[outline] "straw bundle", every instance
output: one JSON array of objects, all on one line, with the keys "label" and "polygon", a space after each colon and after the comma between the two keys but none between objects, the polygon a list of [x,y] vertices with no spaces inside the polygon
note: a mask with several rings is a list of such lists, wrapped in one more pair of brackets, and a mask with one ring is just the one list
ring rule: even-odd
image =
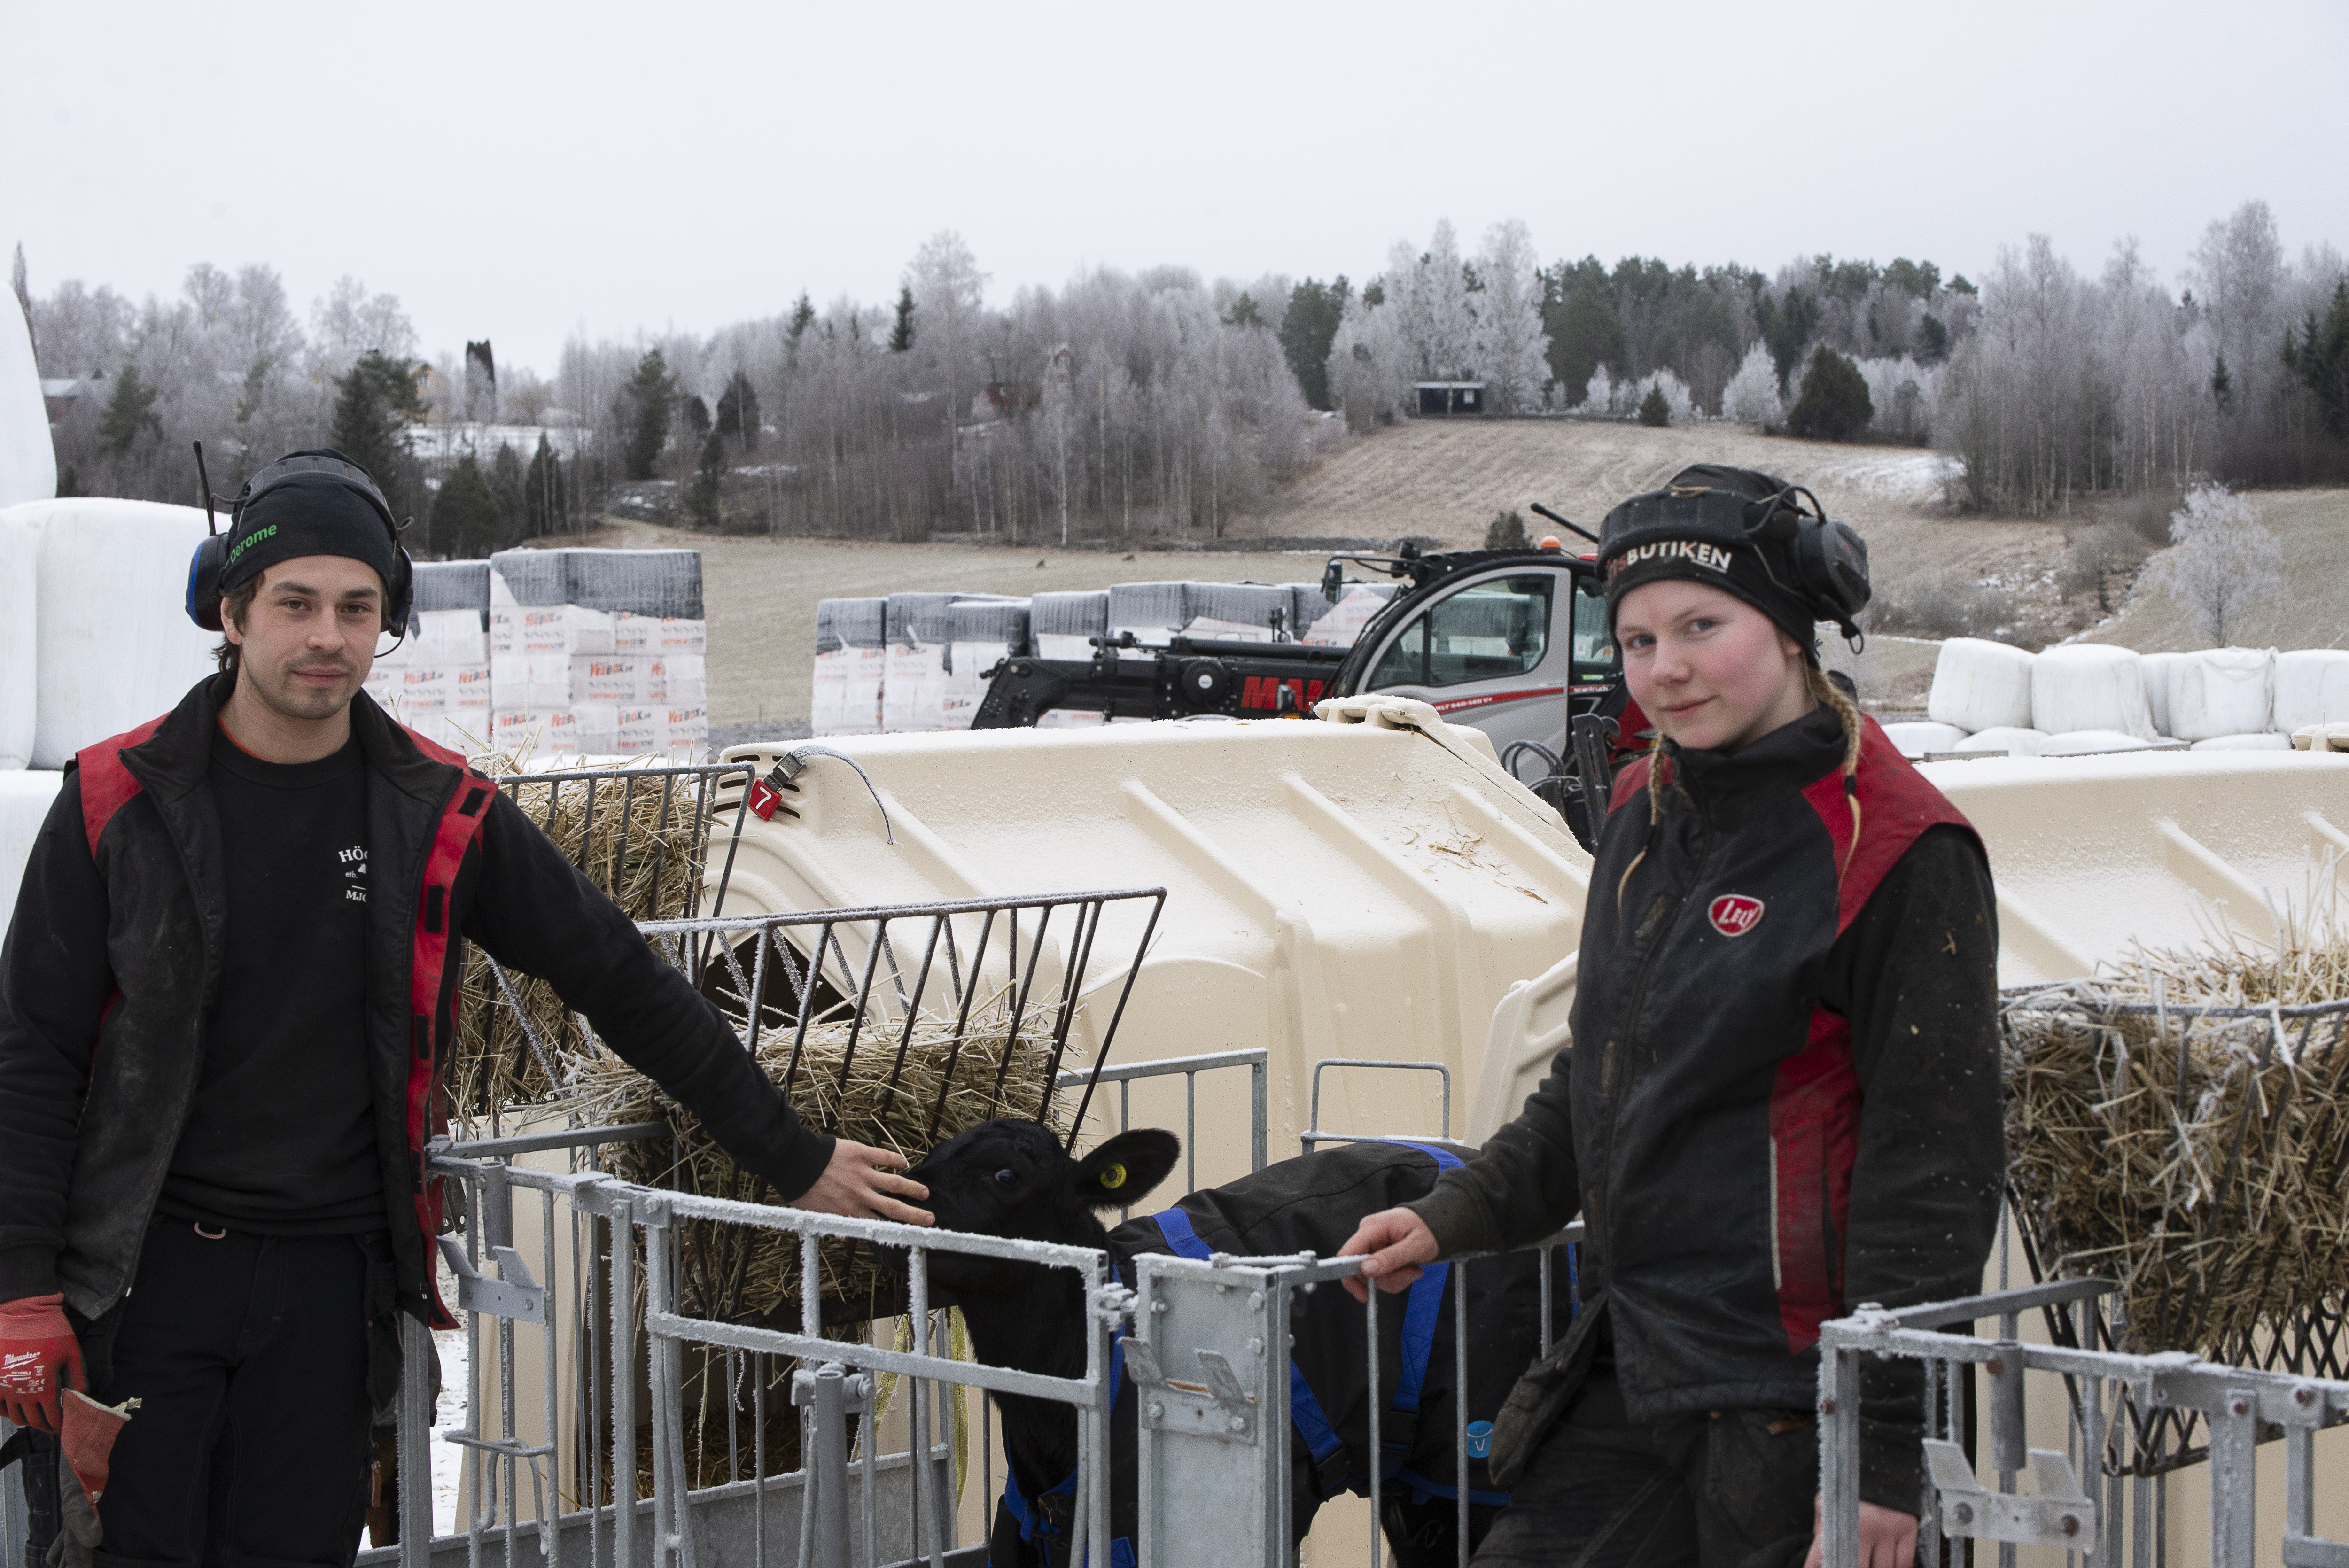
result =
[{"label": "straw bundle", "polygon": [[[2284,1340],[2331,1332],[2349,1297],[2349,1048],[2348,1045],[2349,939],[2294,934],[2270,950],[2217,939],[2194,951],[2147,953],[2093,981],[2010,998],[2004,1016],[2010,1180],[2017,1217],[2038,1261],[2055,1275],[2110,1275],[2123,1286],[2116,1325],[2133,1351],[2187,1350],[2221,1362],[2265,1364]],[[2243,1009],[2230,1016],[2189,1011],[2199,1006]]]},{"label": "straw bundle", "polygon": [[[523,781],[510,791],[517,805],[593,882],[637,922],[684,916],[691,912],[700,876],[701,785],[693,776],[629,778],[623,768],[595,780]],[[447,1078],[453,1116],[469,1124],[511,1107],[545,1100],[556,1088],[549,1070],[564,1056],[586,1047],[577,1022],[545,982],[509,972],[514,1001],[546,1050],[536,1052],[482,951],[470,951],[460,985]]]},{"label": "straw bundle", "polygon": [[[763,1023],[756,1059],[771,1080],[783,1084],[802,1122],[820,1130],[899,1151],[916,1163],[933,1145],[999,1115],[1034,1116],[1047,1082],[1051,1040],[1026,1031],[1006,1057],[1009,1021],[1000,1002],[976,1011],[957,1050],[950,1022],[919,1018],[897,1067],[904,1024],[868,1018],[850,1054],[850,1021],[837,1015],[810,1025],[793,1072],[794,1023],[771,1016]],[[763,1179],[743,1171],[689,1114],[641,1075],[602,1051],[571,1057],[562,1105],[583,1126],[667,1119],[673,1136],[606,1147],[605,1169],[631,1182],[756,1203],[775,1201]],[[800,1238],[765,1228],[695,1221],[677,1226],[680,1310],[688,1316],[797,1332],[802,1328]],[[747,1474],[753,1444],[751,1380],[768,1382],[766,1448],[771,1466],[797,1450],[796,1418],[787,1400],[792,1361],[771,1357],[758,1369],[729,1362],[722,1351],[688,1346],[685,1358],[686,1461],[698,1486],[728,1479],[730,1449]],[[819,1246],[819,1318],[828,1337],[862,1337],[867,1321],[904,1310],[895,1277],[872,1247],[851,1242],[825,1242]]]}]

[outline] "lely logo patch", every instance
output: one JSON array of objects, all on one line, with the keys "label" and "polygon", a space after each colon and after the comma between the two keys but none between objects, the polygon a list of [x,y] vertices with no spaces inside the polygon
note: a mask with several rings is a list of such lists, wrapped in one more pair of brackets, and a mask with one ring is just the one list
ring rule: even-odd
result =
[{"label": "lely logo patch", "polygon": [[1764,906],[1762,901],[1746,895],[1726,894],[1715,898],[1709,906],[1709,917],[1713,926],[1724,935],[1733,938],[1747,934],[1758,924],[1764,914]]}]

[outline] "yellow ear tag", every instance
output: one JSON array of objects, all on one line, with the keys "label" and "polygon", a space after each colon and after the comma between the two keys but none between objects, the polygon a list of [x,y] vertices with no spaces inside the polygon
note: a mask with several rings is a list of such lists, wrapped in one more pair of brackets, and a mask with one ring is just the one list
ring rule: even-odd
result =
[{"label": "yellow ear tag", "polygon": [[1100,1185],[1105,1190],[1116,1190],[1123,1185],[1127,1178],[1126,1168],[1121,1164],[1112,1164],[1102,1172],[1099,1180]]}]

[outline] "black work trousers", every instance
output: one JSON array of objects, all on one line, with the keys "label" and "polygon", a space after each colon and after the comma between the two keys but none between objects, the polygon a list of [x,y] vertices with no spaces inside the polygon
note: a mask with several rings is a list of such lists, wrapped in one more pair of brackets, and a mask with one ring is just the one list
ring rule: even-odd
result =
[{"label": "black work trousers", "polygon": [[1597,1364],[1567,1415],[1540,1443],[1472,1561],[1480,1565],[1538,1564],[1554,1568],[1799,1568],[1812,1538],[1817,1470],[1817,1429],[1808,1410],[1731,1409],[1654,1422],[1630,1421],[1611,1364]]},{"label": "black work trousers", "polygon": [[110,1480],[99,1505],[101,1568],[351,1564],[358,1546],[369,1449],[367,1289],[370,1272],[388,1269],[388,1248],[380,1236],[276,1237],[231,1232],[214,1240],[184,1221],[159,1219],[149,1233],[130,1295],[92,1332],[106,1369],[91,1368],[104,1402],[142,1401],[113,1448]]}]

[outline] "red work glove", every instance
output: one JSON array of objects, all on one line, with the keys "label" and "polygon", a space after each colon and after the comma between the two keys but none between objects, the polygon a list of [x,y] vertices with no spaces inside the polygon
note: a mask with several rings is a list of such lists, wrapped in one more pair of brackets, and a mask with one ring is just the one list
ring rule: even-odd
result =
[{"label": "red work glove", "polygon": [[63,1295],[55,1293],[0,1303],[0,1415],[15,1425],[54,1435],[61,1429],[63,1389],[68,1385],[86,1388],[87,1378],[78,1341],[63,1312]]}]

